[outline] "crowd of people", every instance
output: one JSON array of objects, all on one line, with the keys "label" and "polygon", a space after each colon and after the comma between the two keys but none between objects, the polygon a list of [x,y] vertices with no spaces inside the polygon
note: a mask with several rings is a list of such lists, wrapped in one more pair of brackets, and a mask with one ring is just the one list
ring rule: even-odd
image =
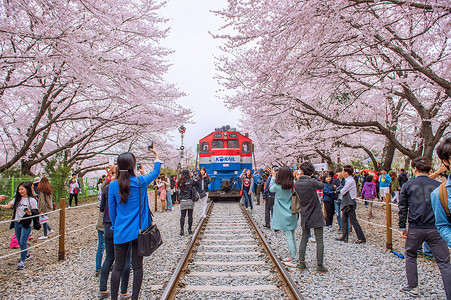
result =
[{"label": "crowd of people", "polygon": [[[356,215],[357,201],[360,197],[370,209],[368,218],[372,218],[372,203],[391,197],[399,208],[399,227],[406,242],[405,250],[407,284],[402,286],[401,291],[418,297],[417,257],[424,243],[424,250],[434,257],[441,273],[447,298],[451,300],[451,270],[449,249],[451,245],[451,218],[449,212],[451,200],[451,175],[441,186],[440,175],[449,171],[451,163],[451,138],[446,138],[437,148],[437,153],[443,164],[436,172],[432,172],[431,161],[421,156],[411,162],[412,174],[410,178],[403,169],[399,174],[385,169],[378,173],[370,171],[356,172],[349,164],[330,172],[316,172],[312,163],[304,162],[295,170],[288,167],[268,167],[263,170],[244,170],[240,176],[242,204],[250,213],[254,213],[254,200],[258,206],[264,204],[264,227],[285,233],[289,256],[282,260],[287,266],[303,270],[307,268],[305,257],[308,242],[316,242],[316,272],[329,272],[325,264],[324,229],[339,233],[335,240],[348,243],[350,230],[354,230],[357,237],[355,244],[366,243],[366,238]],[[210,178],[205,168],[201,168],[198,173],[182,169],[179,177],[160,174],[161,164],[156,150],[150,149],[155,156],[155,166],[148,174],[132,153],[124,153],[118,156],[116,165],[106,167],[107,174],[98,181],[100,192],[99,216],[97,226],[99,244],[96,259],[96,275],[100,277],[97,298],[126,299],[138,299],[143,278],[143,257],[138,254],[138,234],[142,228],[148,228],[153,222],[153,216],[149,206],[147,187],[152,184],[158,192],[162,213],[172,210],[173,205],[180,205],[180,235],[185,235],[185,222],[187,218],[187,234],[192,235],[193,211],[197,200],[201,205],[201,217],[206,217]],[[49,227],[47,213],[53,210],[53,190],[47,177],[19,184],[13,200],[0,209],[14,209],[11,225],[21,249],[17,270],[23,269],[30,255],[27,251],[27,242],[32,228],[39,230],[42,224],[43,234],[39,239],[45,239],[54,231]],[[80,185],[76,176],[69,181],[70,205],[72,198],[77,206]],[[128,284],[131,271],[130,266],[133,270],[133,291],[128,292]],[[301,240],[298,247],[296,241],[297,226],[301,231]],[[299,211],[293,211],[294,201],[299,202]],[[108,280],[111,271],[110,292],[108,292]],[[333,227],[334,215],[338,225]]]}]

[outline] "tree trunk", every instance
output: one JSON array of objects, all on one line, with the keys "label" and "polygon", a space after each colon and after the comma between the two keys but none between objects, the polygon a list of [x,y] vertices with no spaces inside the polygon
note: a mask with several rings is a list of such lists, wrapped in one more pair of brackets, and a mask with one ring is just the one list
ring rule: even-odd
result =
[{"label": "tree trunk", "polygon": [[386,140],[383,153],[383,160],[382,167],[388,170],[391,170],[391,166],[393,161],[396,148],[394,144],[392,143],[387,139]]}]

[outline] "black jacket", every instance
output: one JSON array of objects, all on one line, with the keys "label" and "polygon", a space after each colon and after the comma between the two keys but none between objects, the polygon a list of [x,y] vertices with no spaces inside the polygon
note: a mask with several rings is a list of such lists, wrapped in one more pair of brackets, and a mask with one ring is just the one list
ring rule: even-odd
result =
[{"label": "black jacket", "polygon": [[[209,190],[208,186],[210,182],[210,178],[209,180],[208,177],[203,177],[205,178],[202,178],[204,184],[204,188],[205,192],[208,192]],[[197,189],[200,193],[201,187],[202,189],[202,184],[200,180],[198,183]]]},{"label": "black jacket", "polygon": [[[36,209],[31,209],[31,216],[30,216],[26,214],[23,216],[21,217],[24,218],[33,216],[37,216],[36,217],[23,220],[19,221],[19,224],[22,224],[23,227],[28,229],[33,221],[33,229],[38,230],[42,229],[41,228],[41,225],[39,221],[39,211]],[[14,227],[14,222],[11,222],[10,225],[10,229],[13,229]],[[16,209],[14,209],[13,212],[12,219],[14,220]]]},{"label": "black jacket", "polygon": [[108,185],[103,189],[101,197],[100,209],[100,212],[104,212],[103,220],[103,224],[107,226],[112,227],[112,222],[111,222],[109,214],[108,201],[109,185]]},{"label": "black jacket", "polygon": [[408,216],[409,227],[415,228],[432,229],[436,228],[435,225],[435,218],[431,203],[430,194],[441,184],[438,181],[431,179],[426,175],[420,175],[404,184],[400,192],[398,208],[399,208],[399,226],[400,230],[406,230],[406,221]]},{"label": "black jacket", "polygon": [[402,172],[404,173],[400,173],[398,177],[399,183],[400,184],[400,188],[402,188],[405,183],[408,182],[408,178],[406,174],[406,173]]},{"label": "black jacket", "polygon": [[179,185],[178,187],[180,190],[179,200],[184,200],[193,199],[192,192],[192,188],[198,186],[198,182],[192,179],[188,179],[185,183],[185,186],[183,190]]}]

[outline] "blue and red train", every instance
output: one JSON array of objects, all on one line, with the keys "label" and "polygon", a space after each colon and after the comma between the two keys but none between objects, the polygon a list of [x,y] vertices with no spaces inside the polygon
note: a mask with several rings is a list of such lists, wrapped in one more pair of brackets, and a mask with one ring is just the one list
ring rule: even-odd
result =
[{"label": "blue and red train", "polygon": [[221,128],[217,128],[211,133],[200,140],[197,148],[199,160],[199,168],[205,167],[211,179],[209,194],[210,199],[231,198],[240,198],[241,181],[240,176],[244,169],[252,169],[253,149],[253,144],[247,133],[243,135],[229,126],[224,126]]}]

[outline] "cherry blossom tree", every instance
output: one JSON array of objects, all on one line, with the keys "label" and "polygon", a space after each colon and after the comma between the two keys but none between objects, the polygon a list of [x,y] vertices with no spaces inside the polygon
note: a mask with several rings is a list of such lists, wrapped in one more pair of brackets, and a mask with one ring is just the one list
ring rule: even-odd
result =
[{"label": "cherry blossom tree", "polygon": [[[236,91],[232,96],[225,97],[231,107],[239,107],[250,120],[262,119],[272,120],[284,112],[292,113],[301,120],[318,118],[331,124],[346,137],[345,132],[367,135],[369,140],[376,135],[383,137],[384,149],[384,166],[389,167],[396,150],[411,158],[421,155],[432,157],[434,147],[441,137],[450,130],[451,114],[451,83],[450,60],[451,5],[449,1],[435,0],[421,2],[390,0],[381,1],[359,0],[319,1],[281,1],[229,1],[229,8],[216,13],[226,20],[225,33],[216,37],[224,39],[224,55],[218,58],[219,81],[229,90]],[[352,148],[369,147],[360,143],[354,135],[340,145]]]},{"label": "cherry blossom tree", "polygon": [[160,46],[160,42],[166,35],[169,29],[163,29],[165,20],[158,15],[158,11],[164,3],[151,0],[131,1],[119,0],[92,0],[74,1],[41,0],[37,1],[4,1],[0,7],[0,50],[0,128],[0,151],[4,153],[0,162],[0,172],[20,162],[24,174],[30,174],[33,166],[43,164],[56,154],[64,152],[67,163],[85,171],[101,168],[102,156],[115,155],[124,150],[145,149],[146,140],[164,135],[187,120],[191,113],[177,104],[175,100],[183,95],[175,85],[166,82],[163,78],[169,67],[166,58],[171,51]]}]

